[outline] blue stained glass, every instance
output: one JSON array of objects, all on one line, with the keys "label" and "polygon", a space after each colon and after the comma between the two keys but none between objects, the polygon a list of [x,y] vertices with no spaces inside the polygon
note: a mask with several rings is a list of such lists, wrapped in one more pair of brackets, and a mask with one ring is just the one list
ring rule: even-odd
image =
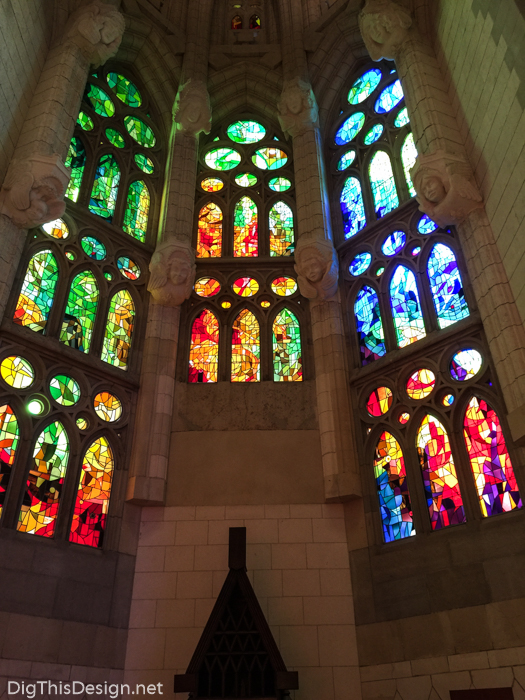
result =
[{"label": "blue stained glass", "polygon": [[405,106],[405,108],[401,109],[396,118],[394,122],[394,126],[398,128],[399,128],[409,123],[410,119],[409,120],[408,110]]},{"label": "blue stained glass", "polygon": [[344,227],[345,238],[350,238],[366,226],[366,217],[362,195],[361,185],[358,179],[354,177],[349,177],[345,182],[343,189],[341,193],[340,201]]},{"label": "blue stained glass", "polygon": [[368,286],[364,286],[358,294],[354,306],[354,310],[362,365],[366,365],[378,359],[386,354],[386,348],[384,340],[384,333],[378,297],[376,291],[372,288]]},{"label": "blue stained glass", "polygon": [[354,161],[356,156],[356,151],[352,150],[342,155],[337,166],[337,171],[343,171],[347,169]]},{"label": "blue stained glass", "polygon": [[359,104],[368,98],[371,93],[375,90],[381,79],[382,73],[379,69],[375,68],[366,72],[359,78],[355,81],[350,90],[348,96],[348,102],[353,105]]},{"label": "blue stained glass", "polygon": [[404,347],[426,336],[425,326],[421,310],[417,285],[414,273],[400,264],[395,270],[390,283],[391,304],[394,324],[399,347]]},{"label": "blue stained glass", "polygon": [[426,235],[431,233],[437,229],[438,225],[434,222],[425,214],[420,220],[417,226],[419,233]]},{"label": "blue stained glass", "polygon": [[367,270],[370,265],[372,258],[372,254],[368,252],[364,252],[357,255],[352,261],[349,267],[349,271],[353,276],[357,276],[361,274]]},{"label": "blue stained glass", "polygon": [[399,252],[404,246],[406,242],[406,234],[402,231],[395,231],[386,238],[382,246],[382,252],[388,256],[392,256]]},{"label": "blue stained glass", "polygon": [[375,109],[376,113],[382,114],[391,111],[402,100],[404,96],[400,80],[396,80],[396,81],[383,90],[376,101],[374,109]]},{"label": "blue stained glass", "polygon": [[365,115],[361,112],[356,112],[347,119],[344,122],[338,130],[335,137],[335,143],[338,145],[343,145],[352,141],[362,128],[365,122]]},{"label": "blue stained glass", "polygon": [[370,145],[378,140],[382,134],[384,130],[384,126],[381,124],[376,124],[364,137],[364,145]]},{"label": "blue stained glass", "polygon": [[461,278],[454,252],[447,246],[438,242],[433,248],[428,261],[427,268],[434,303],[440,328],[445,328],[470,315],[467,303],[464,296],[464,292]]},{"label": "blue stained glass", "polygon": [[399,201],[390,159],[387,153],[383,151],[377,151],[370,162],[369,169],[370,182],[374,198],[375,209],[377,217],[381,218],[391,211],[399,206]]}]

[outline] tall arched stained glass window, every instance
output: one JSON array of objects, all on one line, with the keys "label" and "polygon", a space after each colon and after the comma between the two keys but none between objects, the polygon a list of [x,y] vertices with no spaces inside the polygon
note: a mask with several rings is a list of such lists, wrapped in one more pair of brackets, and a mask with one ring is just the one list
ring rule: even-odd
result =
[{"label": "tall arched stained glass window", "polygon": [[269,213],[269,230],[270,256],[288,256],[293,254],[294,250],[294,224],[293,213],[291,209],[285,202],[280,201],[273,205]]},{"label": "tall arched stained glass window", "polygon": [[32,257],[28,265],[14,315],[14,322],[37,332],[43,332],[47,324],[48,317],[53,303],[58,276],[58,265],[56,259],[51,250],[43,250]]},{"label": "tall arched stained glass window", "polygon": [[360,181],[355,177],[350,177],[346,179],[340,198],[340,203],[343,220],[345,238],[349,238],[353,236],[366,226],[366,218]]},{"label": "tall arched stained glass window", "polygon": [[522,500],[518,488],[513,468],[506,445],[500,421],[496,413],[484,399],[474,396],[469,403],[464,416],[463,433],[480,504],[482,515],[486,517],[505,512],[522,507]]},{"label": "tall arched stained glass window", "polygon": [[144,243],[146,236],[150,204],[150,196],[149,191],[145,183],[141,179],[131,183],[128,190],[127,201],[122,227],[124,231],[138,240]]},{"label": "tall arched stained glass window", "polygon": [[401,150],[401,159],[408,189],[411,197],[415,197],[416,193],[410,174],[410,170],[414,165],[418,156],[417,149],[415,145],[413,134],[411,133],[406,137]]},{"label": "tall arched stained glass window", "polygon": [[98,285],[94,276],[90,271],[83,271],[76,275],[71,284],[60,335],[60,341],[85,353],[89,353],[99,297]]},{"label": "tall arched stained glass window", "polygon": [[448,246],[438,243],[433,248],[428,261],[427,270],[433,299],[440,328],[445,328],[468,316],[470,312],[464,294],[463,286],[455,255]]},{"label": "tall arched stained glass window", "polygon": [[102,547],[107,521],[114,467],[114,460],[111,448],[108,441],[105,437],[100,437],[89,446],[84,455],[75,503],[69,539],[75,543],[95,547]]},{"label": "tall arched stained glass window", "polygon": [[374,471],[377,487],[383,531],[384,541],[389,542],[405,538],[415,534],[412,509],[406,474],[403,452],[396,438],[389,431],[384,431],[381,435],[376,447],[374,463]]},{"label": "tall arched stained glass window", "polygon": [[71,168],[71,178],[64,196],[75,202],[78,200],[79,195],[86,163],[86,153],[85,148],[80,138],[73,136],[65,162],[65,166]]},{"label": "tall arched stained glass window", "polygon": [[102,348],[101,360],[122,369],[127,369],[129,354],[131,346],[135,315],[135,308],[133,300],[129,292],[125,289],[121,289],[111,298]]},{"label": "tall arched stained glass window", "polygon": [[369,169],[369,177],[374,200],[376,216],[381,218],[391,211],[399,206],[399,201],[390,158],[386,152],[380,150],[375,153],[370,162]]},{"label": "tall arched stained glass window", "polygon": [[69,440],[62,422],[56,421],[47,426],[37,438],[33,453],[33,460],[29,472],[17,527],[18,531],[50,538],[53,537],[70,453]]},{"label": "tall arched stained glass window", "polygon": [[18,445],[20,435],[17,418],[13,410],[9,404],[0,405],[0,514],[3,507],[6,493],[9,483]]},{"label": "tall arched stained glass window", "polygon": [[199,215],[197,249],[197,257],[205,258],[208,257],[221,257],[222,245],[223,214],[221,208],[212,201],[201,208]]},{"label": "tall arched stained glass window", "polygon": [[414,273],[400,264],[395,270],[390,283],[390,299],[398,346],[404,347],[426,336],[425,326],[421,310],[417,285]]},{"label": "tall arched stained glass window", "polygon": [[244,196],[236,203],[234,211],[234,257],[256,257],[258,254],[258,214],[256,205],[251,198]]},{"label": "tall arched stained glass window", "polygon": [[361,361],[363,366],[385,355],[386,351],[383,326],[377,292],[372,288],[368,286],[364,286],[358,294],[354,306],[354,311],[356,322],[359,341]]},{"label": "tall arched stained glass window", "polygon": [[114,156],[110,154],[105,154],[100,159],[96,171],[89,206],[89,211],[105,219],[110,222],[112,221],[117,199],[118,190],[121,174],[120,169]]},{"label": "tall arched stained glass window", "polygon": [[260,381],[260,333],[259,322],[253,313],[247,309],[243,309],[233,323],[232,333],[231,382],[256,382]]},{"label": "tall arched stained glass window", "polygon": [[273,323],[272,331],[273,355],[274,381],[302,381],[302,368],[300,328],[299,323],[295,315],[285,307],[277,315]]},{"label": "tall arched stained glass window", "polygon": [[206,309],[195,318],[192,326],[188,381],[191,383],[212,383],[217,382],[218,374],[219,325],[216,317],[210,310]]},{"label": "tall arched stained glass window", "polygon": [[436,530],[451,525],[463,523],[466,519],[453,457],[447,432],[444,427],[436,417],[426,414],[418,430],[416,441],[420,464],[423,476],[424,486],[432,529]]}]

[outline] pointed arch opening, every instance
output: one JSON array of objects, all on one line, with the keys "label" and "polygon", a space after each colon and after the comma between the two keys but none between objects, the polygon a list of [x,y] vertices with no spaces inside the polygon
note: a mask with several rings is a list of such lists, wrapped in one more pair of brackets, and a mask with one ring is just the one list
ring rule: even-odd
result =
[{"label": "pointed arch opening", "polygon": [[0,514],[1,514],[12,471],[20,436],[18,422],[15,413],[9,404],[0,405]]},{"label": "pointed arch opening", "polygon": [[116,203],[121,175],[120,169],[116,160],[112,154],[106,154],[101,157],[97,166],[92,190],[88,208],[90,212],[112,223]]},{"label": "pointed arch opening", "polygon": [[261,21],[260,17],[256,14],[253,14],[250,18],[249,24],[249,28],[252,30],[261,28]]},{"label": "pointed arch opening", "polygon": [[270,257],[281,256],[289,256],[293,254],[294,250],[294,222],[293,213],[290,207],[284,201],[279,201],[273,205],[269,213],[270,251]]},{"label": "pointed arch opening", "polygon": [[134,326],[135,312],[135,306],[129,291],[122,289],[112,296],[110,302],[101,356],[102,360],[116,367],[126,370],[128,364]]},{"label": "pointed arch opening", "polygon": [[223,213],[219,206],[213,202],[209,202],[200,209],[198,221],[197,257],[203,258],[212,257],[221,257],[222,251]]},{"label": "pointed arch opening", "polygon": [[27,268],[22,287],[17,303],[14,315],[14,322],[22,326],[27,327],[36,332],[44,332],[53,303],[59,274],[57,261],[51,250],[44,250],[35,254],[30,260]]},{"label": "pointed arch opening", "polygon": [[127,202],[122,227],[124,231],[141,242],[145,242],[147,229],[150,204],[150,194],[147,186],[144,181],[140,180],[131,183],[128,189]]},{"label": "pointed arch opening", "polygon": [[432,249],[427,265],[427,270],[432,296],[438,319],[439,328],[445,328],[469,316],[470,312],[465,298],[463,286],[455,255],[449,247],[441,243],[437,243]]},{"label": "pointed arch opening", "polygon": [[94,275],[89,271],[84,271],[77,274],[72,281],[60,333],[60,341],[68,346],[79,350],[85,353],[89,352],[95,321],[99,297],[99,289]]},{"label": "pointed arch opening", "polygon": [[234,240],[233,251],[234,257],[257,257],[258,253],[258,213],[256,204],[250,197],[244,196],[236,203],[234,211]]},{"label": "pointed arch opening", "polygon": [[361,362],[363,366],[372,362],[378,359],[386,354],[386,350],[383,326],[378,296],[376,291],[372,288],[364,285],[358,294],[354,306],[354,312],[360,351]]},{"label": "pointed arch opening", "polygon": [[273,359],[274,381],[302,381],[302,368],[301,345],[300,326],[297,318],[288,308],[283,308],[275,317],[272,328],[272,339]]},{"label": "pointed arch opening", "polygon": [[405,538],[415,534],[412,509],[406,474],[403,452],[396,438],[389,431],[384,431],[379,438],[375,452],[374,469],[382,523],[384,540],[388,542]]},{"label": "pointed arch opening", "polygon": [[196,317],[192,325],[188,381],[191,383],[215,383],[218,379],[219,324],[217,318],[209,309],[205,309]]},{"label": "pointed arch opening", "polygon": [[243,23],[242,19],[240,15],[235,15],[232,19],[231,24],[231,28],[234,30],[241,30],[243,27]]},{"label": "pointed arch opening", "polygon": [[366,226],[367,223],[362,193],[361,184],[356,177],[348,177],[345,181],[340,198],[340,203],[343,221],[345,239],[353,236]]},{"label": "pointed arch opening", "polygon": [[403,143],[401,150],[401,158],[406,182],[411,197],[415,197],[416,193],[410,174],[410,169],[414,166],[418,156],[417,150],[412,133],[408,134]]},{"label": "pointed arch opening", "polygon": [[375,153],[370,162],[369,167],[369,178],[374,200],[375,211],[378,218],[384,217],[385,215],[399,206],[399,201],[393,172],[390,158],[385,151],[380,150]]},{"label": "pointed arch opening", "polygon": [[232,329],[231,382],[260,382],[260,333],[259,322],[253,313],[247,309],[243,309],[234,321]]},{"label": "pointed arch opening", "polygon": [[425,326],[421,309],[417,285],[414,273],[400,264],[395,270],[390,283],[390,300],[398,346],[404,347],[425,337],[426,335]]}]

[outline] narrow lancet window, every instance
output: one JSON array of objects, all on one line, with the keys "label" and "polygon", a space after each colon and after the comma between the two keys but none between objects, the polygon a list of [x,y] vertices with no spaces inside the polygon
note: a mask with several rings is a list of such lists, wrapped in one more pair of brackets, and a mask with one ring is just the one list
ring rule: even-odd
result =
[{"label": "narrow lancet window", "polygon": [[89,352],[98,304],[99,292],[95,276],[89,271],[83,271],[76,275],[72,282],[66,307],[60,335],[61,342],[85,353]]},{"label": "narrow lancet window", "polygon": [[213,313],[206,308],[195,319],[192,326],[188,381],[191,383],[212,383],[217,382],[218,376],[219,325],[217,319]]},{"label": "narrow lancet window", "polygon": [[373,195],[376,214],[378,218],[382,218],[388,213],[399,206],[399,201],[390,159],[387,153],[383,151],[377,151],[370,162],[369,171],[370,183]]},{"label": "narrow lancet window", "polygon": [[417,285],[414,273],[406,267],[400,265],[395,270],[390,284],[391,305],[398,346],[404,347],[426,336],[425,326],[421,310]]},{"label": "narrow lancet window", "polygon": [[273,324],[273,353],[274,381],[302,381],[302,368],[300,328],[299,323],[295,315],[285,308],[277,314]]},{"label": "narrow lancet window", "polygon": [[415,534],[412,510],[408,487],[403,453],[399,444],[394,436],[385,430],[380,437],[376,449],[374,464],[374,468],[382,522],[384,541],[389,542],[405,538]]},{"label": "narrow lancet window", "polygon": [[346,179],[340,198],[340,203],[343,221],[345,238],[349,238],[353,236],[366,226],[366,218],[362,193],[361,185],[358,179],[354,177],[350,177]]},{"label": "narrow lancet window", "polygon": [[124,231],[141,242],[145,242],[150,204],[150,196],[149,191],[146,185],[143,181],[139,180],[131,183],[128,190],[127,203],[122,227]]},{"label": "narrow lancet window", "polygon": [[214,257],[221,257],[222,247],[223,214],[221,208],[213,202],[211,202],[202,207],[199,214],[197,250],[197,257],[203,258]]},{"label": "narrow lancet window", "polygon": [[135,308],[134,303],[130,294],[127,290],[122,289],[113,296],[110,303],[102,350],[101,359],[110,364],[125,370],[127,369],[134,325],[135,313]]},{"label": "narrow lancet window", "polygon": [[269,213],[270,249],[270,256],[288,256],[293,254],[294,250],[294,226],[293,213],[291,209],[286,203],[279,201],[271,209]]},{"label": "narrow lancet window", "polygon": [[89,211],[110,222],[112,221],[117,199],[118,189],[121,175],[119,167],[116,160],[112,154],[105,154],[100,159],[95,173],[95,177],[89,204]]},{"label": "narrow lancet window", "polygon": [[245,196],[241,198],[235,207],[234,214],[234,257],[256,257],[258,254],[258,216],[257,207],[251,198]]},{"label": "narrow lancet window", "polygon": [[77,203],[79,195],[86,163],[86,153],[85,148],[80,138],[73,136],[65,162],[65,166],[71,168],[71,178],[64,196]]},{"label": "narrow lancet window", "polygon": [[361,362],[363,366],[370,363],[386,354],[386,350],[382,320],[377,292],[372,288],[368,286],[364,286],[358,294],[354,306],[354,311],[360,350]]},{"label": "narrow lancet window", "polygon": [[446,245],[438,243],[433,248],[428,261],[427,270],[433,299],[440,328],[445,328],[469,316],[469,310],[465,297],[461,278],[456,259],[452,250]]},{"label": "narrow lancet window", "polygon": [[0,405],[0,514],[3,506],[10,479],[20,435],[16,415],[9,404]]},{"label": "narrow lancet window", "polygon": [[401,158],[407,186],[411,197],[415,197],[416,193],[410,174],[410,170],[414,165],[418,156],[417,149],[415,145],[413,134],[411,133],[406,137],[401,150]]},{"label": "narrow lancet window", "polygon": [[58,265],[56,259],[51,250],[43,250],[33,256],[29,262],[20,294],[18,299],[14,316],[14,322],[22,326],[28,327],[35,332],[43,332],[47,324],[48,317],[53,303],[58,276]]},{"label": "narrow lancet window", "polygon": [[259,322],[253,313],[245,308],[234,321],[232,331],[231,382],[256,382],[260,381],[260,333]]}]

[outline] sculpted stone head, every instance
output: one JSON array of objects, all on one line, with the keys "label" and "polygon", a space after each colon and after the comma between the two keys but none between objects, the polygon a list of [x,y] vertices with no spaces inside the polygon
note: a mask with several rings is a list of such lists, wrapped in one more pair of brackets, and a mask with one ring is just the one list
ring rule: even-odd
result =
[{"label": "sculpted stone head", "polygon": [[73,16],[67,36],[73,41],[77,35],[85,40],[92,64],[96,67],[103,64],[111,57],[115,55],[120,45],[125,28],[125,21],[123,15],[114,7],[99,0],[95,1],[79,9]]},{"label": "sculpted stone head", "polygon": [[358,18],[362,36],[369,54],[374,61],[378,61],[384,58],[394,60],[397,52],[408,36],[408,31],[411,26],[412,22],[409,12],[391,0],[368,0]]},{"label": "sculpted stone head", "polygon": [[318,123],[318,109],[314,94],[309,84],[298,77],[285,82],[278,106],[279,110],[279,119],[281,126],[284,131],[292,136],[297,136]]},{"label": "sculpted stone head", "polygon": [[179,306],[191,293],[195,276],[194,252],[187,242],[172,238],[158,245],[150,264],[151,275],[148,288],[156,302],[168,306]]},{"label": "sculpted stone head", "polygon": [[211,109],[209,97],[205,82],[191,79],[180,87],[173,110],[174,120],[184,132],[197,135],[201,132],[208,134],[211,128]]},{"label": "sculpted stone head", "polygon": [[295,268],[298,275],[298,280],[301,293],[307,298],[324,300],[333,296],[337,289],[338,269],[337,256],[330,240],[303,237],[299,242],[295,254],[296,263]]}]

